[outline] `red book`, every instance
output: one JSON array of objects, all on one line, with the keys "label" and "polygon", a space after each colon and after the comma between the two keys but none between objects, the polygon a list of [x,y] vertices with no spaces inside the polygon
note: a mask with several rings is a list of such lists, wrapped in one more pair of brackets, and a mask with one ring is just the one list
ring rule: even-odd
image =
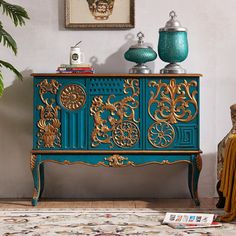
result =
[{"label": "red book", "polygon": [[94,72],[92,71],[76,72],[77,71],[58,71],[59,73],[66,74],[94,74]]},{"label": "red book", "polygon": [[75,71],[79,70],[83,71],[84,70],[93,70],[93,68],[91,67],[76,67],[72,68],[67,68],[65,69]]}]

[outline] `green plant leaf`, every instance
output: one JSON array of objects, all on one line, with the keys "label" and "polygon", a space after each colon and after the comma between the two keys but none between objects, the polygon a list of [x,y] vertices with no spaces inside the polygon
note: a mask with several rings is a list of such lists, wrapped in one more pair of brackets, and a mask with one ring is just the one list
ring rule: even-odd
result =
[{"label": "green plant leaf", "polygon": [[0,98],[2,96],[4,88],[3,79],[1,72],[0,73]]},{"label": "green plant leaf", "polygon": [[0,42],[3,42],[3,45],[8,47],[12,49],[16,56],[17,52],[17,46],[16,42],[9,33],[4,30],[2,26],[2,24],[0,21]]},{"label": "green plant leaf", "polygon": [[[0,1],[0,8],[2,8],[2,14],[4,14],[10,17],[16,27],[24,25],[26,19],[30,19],[25,9],[22,7],[18,5],[14,5],[6,2],[7,1],[1,0]],[[16,42],[12,37],[4,28],[1,21],[0,22],[0,43],[3,43],[3,45],[12,49],[16,56],[17,52],[17,46]],[[9,63],[5,61],[0,60],[0,68],[4,67],[12,71],[18,78],[22,80],[23,76],[21,74],[14,66]],[[2,71],[0,69],[0,96],[1,98],[4,88]]]},{"label": "green plant leaf", "polygon": [[9,63],[5,61],[0,60],[0,67],[4,66],[6,68],[12,71],[19,79],[23,80],[23,76],[22,75],[14,66]]},{"label": "green plant leaf", "polygon": [[29,19],[29,17],[25,9],[22,7],[18,5],[14,5],[6,2],[2,0],[0,0],[0,8],[1,6],[3,10],[3,14],[5,14],[11,18],[15,26],[21,25],[19,26],[21,26],[25,24],[25,19]]}]

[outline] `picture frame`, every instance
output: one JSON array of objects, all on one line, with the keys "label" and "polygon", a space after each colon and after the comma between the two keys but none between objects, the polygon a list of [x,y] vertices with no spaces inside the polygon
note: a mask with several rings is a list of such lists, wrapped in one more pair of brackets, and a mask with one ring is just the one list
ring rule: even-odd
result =
[{"label": "picture frame", "polygon": [[135,27],[135,0],[65,0],[65,28],[84,29],[127,29]]}]

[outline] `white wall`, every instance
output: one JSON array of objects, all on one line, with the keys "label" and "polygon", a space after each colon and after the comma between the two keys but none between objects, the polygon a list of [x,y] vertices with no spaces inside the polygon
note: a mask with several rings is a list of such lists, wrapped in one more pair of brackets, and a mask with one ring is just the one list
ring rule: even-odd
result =
[{"label": "white wall", "polygon": [[[6,71],[4,80],[6,88],[4,96],[0,100],[0,198],[10,198],[31,197],[33,185],[29,164],[30,151],[32,147],[32,77],[29,75],[33,72],[54,72],[59,64],[68,62],[69,48],[81,39],[83,41],[82,48],[86,54],[87,62],[92,58],[96,58],[95,68],[98,73],[126,73],[131,65],[123,59],[123,54],[134,41],[137,33],[141,30],[145,35],[145,41],[151,43],[156,50],[157,45],[158,29],[164,25],[168,18],[169,11],[175,9],[182,24],[188,28],[190,51],[188,59],[182,65],[191,73],[201,73],[205,76],[201,80],[201,148],[203,152],[203,168],[200,179],[199,188],[200,197],[215,197],[216,170],[216,150],[217,144],[231,127],[229,106],[235,102],[236,96],[235,92],[236,80],[234,73],[236,49],[236,23],[235,18],[236,0],[228,0],[227,4],[219,0],[200,0],[196,1],[182,0],[150,0],[146,1],[136,0],[136,28],[131,30],[69,30],[64,28],[64,0],[42,0],[38,1],[26,0],[11,0],[12,3],[21,4],[26,8],[31,18],[23,28],[15,28],[3,17],[3,24],[14,37],[18,44],[18,56],[14,57],[8,49],[1,47],[1,58],[10,61],[22,71],[25,77],[23,82],[16,81],[15,76]],[[126,168],[122,169],[98,168],[79,166],[61,166],[49,163],[46,167],[46,180],[45,197],[89,197],[189,197],[187,182],[187,167],[183,164],[172,166],[152,166],[140,168]],[[154,70],[157,74],[164,64],[158,58],[154,64]]]}]

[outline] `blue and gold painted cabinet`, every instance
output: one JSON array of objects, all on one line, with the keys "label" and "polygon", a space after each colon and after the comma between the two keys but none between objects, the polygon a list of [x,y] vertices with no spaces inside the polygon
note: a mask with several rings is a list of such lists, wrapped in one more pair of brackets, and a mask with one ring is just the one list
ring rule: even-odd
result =
[{"label": "blue and gold painted cabinet", "polygon": [[188,180],[190,193],[196,204],[200,205],[197,192],[198,180],[202,165],[199,146],[199,74],[169,75],[102,74],[93,75],[61,74],[34,74],[34,100],[33,149],[31,155],[31,166],[34,182],[34,192],[32,204],[36,205],[44,189],[44,163],[51,162],[68,165],[75,164],[83,164],[91,166],[120,167],[139,167],[151,164],[169,165],[182,162],[188,164],[189,169]]}]

